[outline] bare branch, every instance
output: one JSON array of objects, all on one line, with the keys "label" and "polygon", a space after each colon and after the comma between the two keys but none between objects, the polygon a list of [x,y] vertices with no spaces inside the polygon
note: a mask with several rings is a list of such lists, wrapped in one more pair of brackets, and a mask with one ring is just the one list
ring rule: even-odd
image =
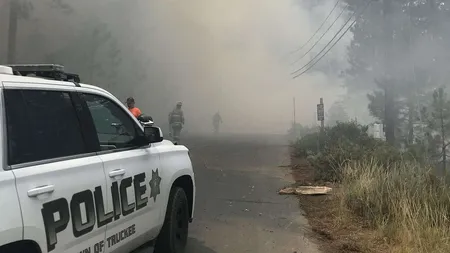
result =
[{"label": "bare branch", "polygon": [[445,144],[444,143],[443,148],[447,148],[448,145],[449,147],[450,143],[450,142],[449,142]]}]

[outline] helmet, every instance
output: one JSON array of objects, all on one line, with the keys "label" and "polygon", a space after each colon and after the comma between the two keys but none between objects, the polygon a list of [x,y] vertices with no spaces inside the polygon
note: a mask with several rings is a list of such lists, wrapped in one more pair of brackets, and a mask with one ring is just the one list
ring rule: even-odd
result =
[{"label": "helmet", "polygon": [[182,102],[178,102],[177,105],[178,106],[182,106]]},{"label": "helmet", "polygon": [[129,103],[134,103],[135,101],[133,97],[128,97],[126,102]]},{"label": "helmet", "polygon": [[153,121],[153,118],[152,117],[147,115],[142,114],[138,117],[137,118],[138,120],[144,122]]}]

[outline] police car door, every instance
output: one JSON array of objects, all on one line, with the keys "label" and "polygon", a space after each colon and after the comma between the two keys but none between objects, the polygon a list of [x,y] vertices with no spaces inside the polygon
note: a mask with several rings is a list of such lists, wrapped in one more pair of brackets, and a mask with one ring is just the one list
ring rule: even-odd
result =
[{"label": "police car door", "polygon": [[[98,222],[103,219],[103,213],[106,183],[102,162],[95,152],[95,140],[84,135],[86,128],[79,122],[79,108],[74,105],[74,88],[62,85],[32,84],[24,83],[4,83],[4,102],[7,126],[8,164],[16,178],[16,185],[21,207],[24,228],[23,232],[24,240],[36,241],[39,245],[42,252],[99,252],[104,246],[106,227]],[[55,87],[59,89],[52,91]]]},{"label": "police car door", "polygon": [[144,145],[135,142],[139,137],[143,137],[143,131],[136,121],[119,102],[112,98],[103,95],[83,92],[82,98],[87,104],[93,118],[102,150],[99,154],[104,163],[106,174],[107,187],[111,190],[108,201],[108,210],[114,210],[114,222],[107,224],[106,244],[107,252],[127,252],[132,249],[155,237],[159,228],[160,210],[155,203],[159,200],[159,184],[161,180],[159,170],[159,154],[156,148],[148,144]]}]

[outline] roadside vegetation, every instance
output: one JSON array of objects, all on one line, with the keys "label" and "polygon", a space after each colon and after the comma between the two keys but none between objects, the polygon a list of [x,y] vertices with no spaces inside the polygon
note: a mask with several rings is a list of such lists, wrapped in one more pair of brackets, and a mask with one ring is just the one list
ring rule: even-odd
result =
[{"label": "roadside vegetation", "polygon": [[[313,230],[327,246],[328,252],[370,252],[419,253],[450,252],[450,191],[448,169],[450,138],[450,100],[447,94],[449,87],[449,28],[450,8],[446,7],[449,2],[444,0],[396,1],[373,1],[368,9],[355,23],[351,30],[352,36],[347,52],[349,67],[342,72],[342,79],[349,93],[338,103],[331,104],[325,118],[325,130],[296,135],[297,140],[292,142],[293,166],[292,172],[298,184],[332,185],[334,194],[323,196],[300,196],[301,204],[309,216]],[[369,135],[368,127],[351,121],[351,117],[357,117],[361,121],[384,127]],[[366,3],[362,1],[345,0],[342,8],[358,9]],[[386,140],[376,139],[370,135],[381,137]]]},{"label": "roadside vegetation", "polygon": [[[323,197],[301,197],[300,199],[307,212],[315,232],[336,247],[330,247],[329,252],[397,252],[401,253],[450,252],[450,186],[446,183],[445,176],[435,176],[442,173],[442,160],[433,158],[432,152],[423,152],[428,148],[421,144],[415,144],[402,148],[394,147],[381,140],[376,139],[368,135],[366,126],[360,125],[355,122],[338,123],[331,127],[326,127],[322,133],[317,132],[306,134],[292,144],[293,155],[298,163],[308,164],[292,168],[294,173],[300,173],[296,179],[300,182],[306,177],[305,173],[313,174],[309,184],[332,184],[334,189],[333,194]],[[435,145],[437,154],[440,154],[439,145]],[[345,239],[341,244],[335,242]],[[304,170],[303,174],[297,170]]]}]

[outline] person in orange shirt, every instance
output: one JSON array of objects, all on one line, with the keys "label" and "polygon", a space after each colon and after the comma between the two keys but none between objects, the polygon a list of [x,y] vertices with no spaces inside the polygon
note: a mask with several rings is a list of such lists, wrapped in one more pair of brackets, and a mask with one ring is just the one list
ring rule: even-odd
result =
[{"label": "person in orange shirt", "polygon": [[129,97],[126,102],[129,110],[137,119],[142,113],[141,110],[139,108],[135,107],[135,101],[133,97]]}]

